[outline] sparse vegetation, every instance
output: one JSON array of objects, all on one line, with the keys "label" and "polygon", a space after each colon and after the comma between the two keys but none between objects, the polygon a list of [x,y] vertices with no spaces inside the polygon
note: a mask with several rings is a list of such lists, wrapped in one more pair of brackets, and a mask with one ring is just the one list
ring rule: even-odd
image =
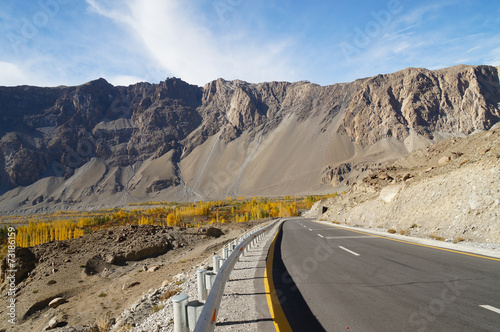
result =
[{"label": "sparse vegetation", "polygon": [[433,239],[441,241],[445,241],[445,238],[434,234],[430,234],[432,235],[428,235]]},{"label": "sparse vegetation", "polygon": [[120,332],[128,332],[132,330],[133,328],[133,326],[127,323],[121,327],[119,331]]},{"label": "sparse vegetation", "polygon": [[105,297],[108,295],[106,293],[102,292],[97,296],[100,297]]},{"label": "sparse vegetation", "polygon": [[396,230],[395,230],[391,228],[392,229],[388,229],[387,232],[391,234],[395,234],[396,232]]},{"label": "sparse vegetation", "polygon": [[160,301],[164,301],[170,298],[175,295],[179,292],[180,292],[180,288],[175,288],[177,289],[170,290],[168,291],[160,297]]},{"label": "sparse vegetation", "polygon": [[461,237],[459,237],[453,240],[453,242],[454,244],[465,241],[465,239]]},{"label": "sparse vegetation", "polygon": [[[109,227],[134,224],[139,225],[162,225],[170,227],[199,227],[205,224],[211,224],[235,222],[244,222],[257,219],[287,217],[297,216],[301,210],[308,210],[318,200],[335,197],[336,194],[301,197],[286,196],[273,199],[254,197],[250,199],[243,197],[232,198],[228,197],[223,201],[212,201],[180,204],[176,202],[155,202],[132,204],[142,206],[152,206],[147,208],[129,210],[117,208],[91,212],[59,211],[55,213],[38,215],[37,219],[29,218],[24,221],[25,225],[17,227],[16,242],[19,247],[28,247],[48,242],[77,238],[87,233]],[[6,229],[0,229],[0,240],[5,243],[6,234]],[[16,216],[10,220],[17,220]]]},{"label": "sparse vegetation", "polygon": [[110,313],[108,311],[103,317],[99,318],[94,326],[90,328],[90,332],[109,332],[111,329],[113,324],[113,320]]},{"label": "sparse vegetation", "polygon": [[164,305],[154,305],[152,308],[152,312],[155,313],[161,310],[166,306]]}]

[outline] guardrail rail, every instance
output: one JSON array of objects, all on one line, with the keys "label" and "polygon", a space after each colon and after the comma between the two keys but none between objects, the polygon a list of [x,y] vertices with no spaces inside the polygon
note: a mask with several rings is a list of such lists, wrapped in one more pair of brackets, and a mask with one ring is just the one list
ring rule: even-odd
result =
[{"label": "guardrail rail", "polygon": [[[197,269],[198,296],[199,300],[188,302],[188,295],[182,294],[177,295],[172,298],[174,309],[174,332],[189,332],[190,329],[196,332],[210,332],[214,331],[217,320],[217,316],[224,291],[225,285],[229,277],[234,266],[243,252],[248,248],[255,245],[264,235],[268,231],[275,225],[282,220],[278,219],[255,231],[246,234],[222,249],[222,257],[217,255],[213,256],[213,274],[204,269]],[[210,291],[207,297],[207,290]],[[205,303],[201,302],[206,299]]]}]

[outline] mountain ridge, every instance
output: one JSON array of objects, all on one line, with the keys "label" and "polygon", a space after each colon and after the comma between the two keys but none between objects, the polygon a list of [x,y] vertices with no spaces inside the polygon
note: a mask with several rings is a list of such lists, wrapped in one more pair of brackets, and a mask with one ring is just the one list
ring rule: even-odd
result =
[{"label": "mountain ridge", "polygon": [[0,127],[0,179],[3,195],[0,199],[0,210],[5,213],[55,208],[107,206],[152,199],[183,200],[211,199],[235,195],[269,195],[313,193],[331,191],[338,182],[331,173],[337,167],[348,162],[361,165],[358,172],[366,172],[370,166],[401,157],[414,149],[451,136],[461,136],[490,128],[500,120],[500,98],[499,67],[461,65],[434,71],[418,68],[408,68],[392,74],[379,75],[350,82],[324,86],[305,81],[249,83],[240,80],[228,81],[219,78],[201,87],[189,84],[177,78],[170,78],[158,84],[146,83],[115,87],[102,78],[74,87],[39,88],[26,86],[14,87],[0,87],[0,115],[3,121]]}]

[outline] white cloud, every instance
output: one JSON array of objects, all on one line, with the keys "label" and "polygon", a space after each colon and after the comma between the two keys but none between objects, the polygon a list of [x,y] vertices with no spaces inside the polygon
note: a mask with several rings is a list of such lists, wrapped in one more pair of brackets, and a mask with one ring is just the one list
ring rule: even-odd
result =
[{"label": "white cloud", "polygon": [[140,82],[144,82],[148,80],[141,78],[133,76],[125,75],[117,75],[119,76],[114,76],[106,78],[107,81],[112,84],[116,86],[127,86]]},{"label": "white cloud", "polygon": [[252,35],[250,31],[241,30],[236,27],[230,31],[215,33],[202,23],[209,21],[203,14],[196,10],[185,1],[177,0],[129,0],[128,6],[113,7],[109,8],[109,4],[92,0],[86,0],[96,12],[128,27],[156,61],[171,74],[191,83],[202,85],[219,77],[230,79],[241,79],[253,82],[275,80],[296,80],[296,74],[290,62],[290,49],[293,44],[289,39],[274,39],[270,38],[263,40]]},{"label": "white cloud", "polygon": [[22,68],[15,64],[7,62],[0,61],[0,73],[3,73],[0,76],[0,86],[13,86],[26,84],[28,77]]}]

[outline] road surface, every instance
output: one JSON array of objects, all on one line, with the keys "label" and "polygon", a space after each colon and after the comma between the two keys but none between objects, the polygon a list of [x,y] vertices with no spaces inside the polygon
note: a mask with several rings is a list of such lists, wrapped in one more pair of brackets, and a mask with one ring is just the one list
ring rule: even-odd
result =
[{"label": "road surface", "polygon": [[272,260],[272,278],[280,306],[293,331],[444,331],[500,331],[500,259],[453,252],[427,246],[407,243],[318,223],[308,219],[292,219],[284,222],[282,230],[276,238]]}]

